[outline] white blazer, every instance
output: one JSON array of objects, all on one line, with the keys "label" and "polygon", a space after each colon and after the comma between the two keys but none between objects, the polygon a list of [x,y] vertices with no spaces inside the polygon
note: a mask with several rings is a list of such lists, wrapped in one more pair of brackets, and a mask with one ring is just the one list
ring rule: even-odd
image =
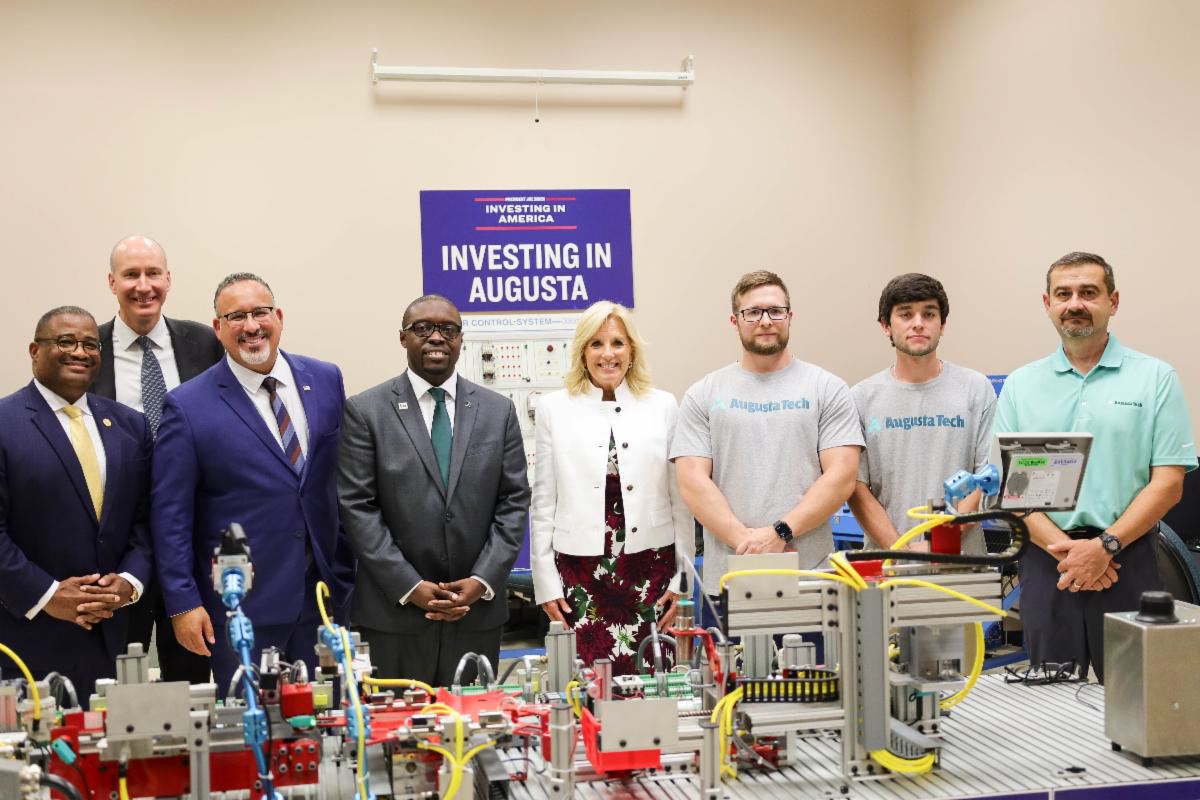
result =
[{"label": "white blazer", "polygon": [[604,554],[605,509],[604,505],[610,430],[616,442],[626,529],[625,553],[676,544],[677,572],[669,587],[678,592],[685,570],[684,559],[694,560],[694,519],[679,493],[674,466],[668,457],[679,408],[672,394],[654,388],[637,397],[623,383],[615,390],[616,402],[601,402],[602,390],[592,386],[585,395],[571,395],[564,389],[541,397],[535,413],[536,452],[531,511],[531,563],[537,604],[565,596],[553,553],[589,556]]}]

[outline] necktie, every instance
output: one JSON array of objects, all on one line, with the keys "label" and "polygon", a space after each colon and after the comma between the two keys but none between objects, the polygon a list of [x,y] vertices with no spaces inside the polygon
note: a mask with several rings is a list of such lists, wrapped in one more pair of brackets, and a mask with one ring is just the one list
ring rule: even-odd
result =
[{"label": "necktie", "polygon": [[62,408],[70,419],[70,431],[73,448],[80,463],[97,518],[101,517],[103,498],[103,488],[99,464],[92,440],[83,422],[83,410],[76,406],[69,405]]},{"label": "necktie", "polygon": [[295,427],[291,420],[287,410],[277,392],[278,382],[276,378],[269,376],[263,379],[262,385],[267,388],[270,395],[270,403],[276,418],[284,452],[286,459],[298,475],[302,472],[304,464],[304,457]]},{"label": "necktie", "polygon": [[160,422],[163,401],[166,391],[165,382],[160,364],[154,353],[152,340],[146,336],[139,336],[136,341],[143,351],[141,370],[141,385],[143,409],[153,436],[156,437]]},{"label": "necktie", "polygon": [[431,438],[444,486],[448,487],[448,483],[452,444],[452,430],[446,403],[446,393],[444,389],[435,387],[428,391],[436,402],[431,429]]}]

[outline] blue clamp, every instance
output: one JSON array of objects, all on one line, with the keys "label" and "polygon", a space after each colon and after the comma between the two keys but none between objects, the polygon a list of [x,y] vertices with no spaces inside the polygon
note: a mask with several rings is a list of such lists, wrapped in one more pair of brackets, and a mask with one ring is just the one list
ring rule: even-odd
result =
[{"label": "blue clamp", "polygon": [[943,482],[947,509],[952,511],[957,508],[958,504],[976,490],[981,490],[985,496],[995,496],[1000,490],[1000,474],[995,465],[990,464],[978,473],[972,474],[964,470],[960,470]]}]

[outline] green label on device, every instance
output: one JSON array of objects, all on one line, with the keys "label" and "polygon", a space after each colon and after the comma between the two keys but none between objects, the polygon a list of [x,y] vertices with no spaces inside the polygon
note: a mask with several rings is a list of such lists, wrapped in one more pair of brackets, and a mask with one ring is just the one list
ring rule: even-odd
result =
[{"label": "green label on device", "polygon": [[1048,462],[1047,457],[1021,457],[1017,459],[1017,465],[1021,467],[1037,467],[1046,466]]}]

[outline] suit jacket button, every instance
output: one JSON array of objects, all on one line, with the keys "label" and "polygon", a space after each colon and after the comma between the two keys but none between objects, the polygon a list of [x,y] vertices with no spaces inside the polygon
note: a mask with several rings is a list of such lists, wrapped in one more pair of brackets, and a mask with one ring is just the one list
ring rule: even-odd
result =
[{"label": "suit jacket button", "polygon": [[615,411],[619,413],[621,411],[621,407],[620,406],[616,406],[618,407],[615,407]]},{"label": "suit jacket button", "polygon": [[635,533],[639,530],[638,529],[636,526],[631,528],[631,533]]},{"label": "suit jacket button", "polygon": [[444,515],[444,519],[448,522],[452,520],[453,516],[452,512],[448,511],[446,511]]},{"label": "suit jacket button", "polygon": [[623,442],[621,446],[622,446],[623,450],[625,448],[628,448],[628,442]]},{"label": "suit jacket button", "polygon": [[304,533],[302,532],[304,531],[296,531],[294,534],[295,538],[299,539],[303,538]]},{"label": "suit jacket button", "polygon": [[629,484],[625,486],[627,491],[632,491],[634,487],[633,486],[632,484]]}]

